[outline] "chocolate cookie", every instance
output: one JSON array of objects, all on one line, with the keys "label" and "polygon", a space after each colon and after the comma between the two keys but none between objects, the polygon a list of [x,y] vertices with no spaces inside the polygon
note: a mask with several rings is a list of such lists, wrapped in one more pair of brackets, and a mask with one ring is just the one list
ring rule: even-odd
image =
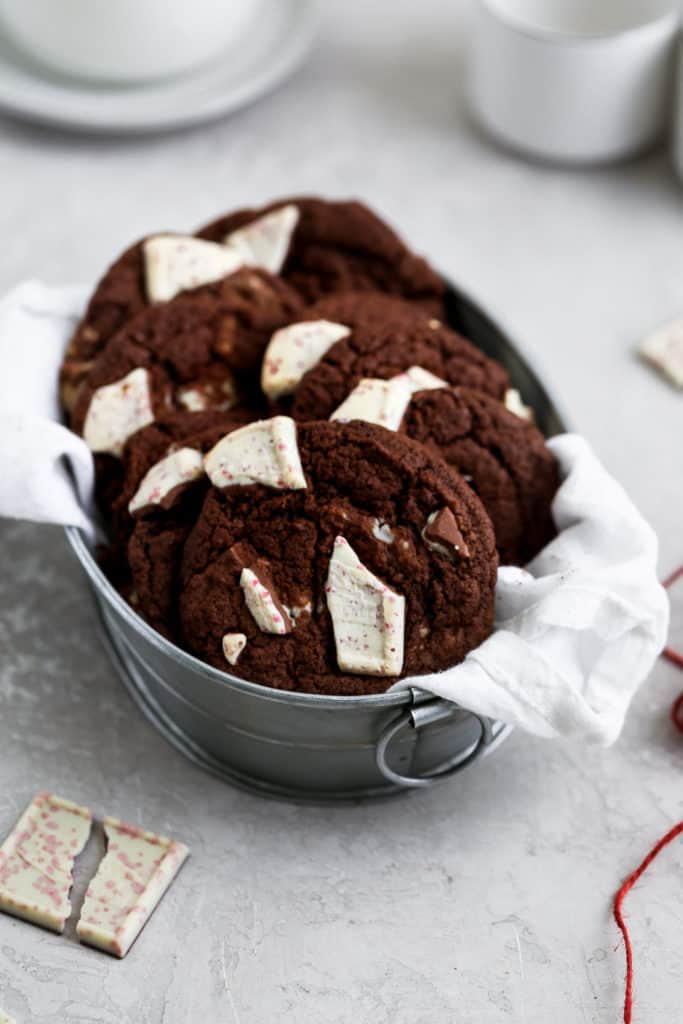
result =
[{"label": "chocolate cookie", "polygon": [[203,455],[230,431],[248,422],[248,414],[242,409],[226,411],[180,412],[168,414],[135,434],[126,445],[121,465],[122,483],[112,506],[110,560],[112,549],[127,561],[129,570],[127,597],[148,622],[165,635],[171,637],[177,634],[175,598],[178,574],[183,545],[199,514],[210,482],[203,469]]},{"label": "chocolate cookie", "polygon": [[179,599],[181,637],[189,649],[212,664],[254,681],[277,688],[340,694],[383,692],[399,677],[439,670],[456,663],[487,637],[492,628],[497,559],[492,527],[480,501],[460,476],[420,445],[380,427],[363,423],[295,423],[287,417],[276,417],[233,432],[207,455],[205,464],[212,483],[196,524],[184,546]]},{"label": "chocolate cookie", "polygon": [[526,564],[554,537],[555,530],[551,513],[551,504],[558,486],[558,471],[556,462],[537,427],[507,410],[503,404],[483,394],[463,388],[435,388],[413,394],[399,429],[441,456],[462,474],[481,499],[493,523],[501,564]]},{"label": "chocolate cookie", "polygon": [[84,381],[92,371],[97,357],[113,337],[135,341],[142,338],[153,339],[158,350],[164,347],[177,354],[192,336],[196,336],[231,368],[238,371],[254,370],[258,366],[267,341],[274,330],[295,318],[302,305],[299,295],[283,281],[263,270],[243,267],[220,279],[179,292],[167,300],[150,304],[145,276],[145,240],[130,248],[107,272],[97,287],[86,312],[67,349],[61,371],[60,384],[63,405],[70,414],[78,403]]},{"label": "chocolate cookie", "polygon": [[310,302],[331,293],[354,291],[379,291],[401,296],[423,306],[437,315],[443,312],[444,283],[427,262],[410,251],[392,229],[363,204],[355,201],[329,201],[306,196],[279,200],[260,209],[242,209],[214,221],[199,232],[200,237],[220,242],[229,234],[262,217],[287,207],[296,209],[298,217],[281,274]]},{"label": "chocolate cookie", "polygon": [[507,371],[455,331],[406,302],[384,296],[355,294],[328,298],[307,309],[303,323],[289,325],[275,333],[265,352],[262,371],[262,388],[268,397],[299,421],[327,419],[363,378],[390,378],[414,366],[419,366],[449,383],[471,387],[501,399],[510,385]]},{"label": "chocolate cookie", "polygon": [[242,406],[240,423],[258,417],[260,397],[255,376],[240,370],[233,372],[230,364],[243,366],[255,357],[250,348],[260,351],[278,318],[288,315],[286,303],[262,303],[258,297],[264,289],[274,296],[283,286],[279,281],[274,292],[260,272],[243,271],[217,285],[212,296],[203,288],[201,294],[181,295],[167,303],[144,310],[117,332],[97,355],[86,378],[82,381],[71,417],[72,428],[82,434],[96,456],[98,497],[104,510],[114,505],[121,486],[122,469],[118,464],[129,437],[174,410],[197,412],[204,410],[224,411]]}]

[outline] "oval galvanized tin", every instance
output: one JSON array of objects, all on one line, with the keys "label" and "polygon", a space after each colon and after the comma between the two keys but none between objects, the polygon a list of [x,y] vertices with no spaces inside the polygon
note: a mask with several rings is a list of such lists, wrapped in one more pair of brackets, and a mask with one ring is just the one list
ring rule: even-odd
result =
[{"label": "oval galvanized tin", "polygon": [[[416,689],[371,696],[347,697],[284,692],[248,682],[207,665],[166,640],[142,620],[108,582],[76,528],[66,528],[67,538],[91,585],[97,607],[104,643],[129,693],[157,729],[184,754],[209,771],[229,781],[267,793],[299,799],[345,799],[396,793],[430,784],[450,776],[496,748],[510,730],[501,723],[489,721]],[[454,286],[448,291],[448,318],[451,325],[508,368],[513,384],[534,409],[538,425],[547,437],[565,430],[563,417],[523,355],[496,323],[475,302]]]}]

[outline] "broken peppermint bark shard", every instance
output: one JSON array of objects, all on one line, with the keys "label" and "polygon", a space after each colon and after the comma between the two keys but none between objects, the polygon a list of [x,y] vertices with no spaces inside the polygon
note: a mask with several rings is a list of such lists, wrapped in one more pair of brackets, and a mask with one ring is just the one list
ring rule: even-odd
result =
[{"label": "broken peppermint bark shard", "polygon": [[237,391],[233,375],[226,375],[224,379],[218,381],[210,380],[193,384],[179,389],[176,394],[177,401],[187,410],[193,412],[202,411],[211,408],[217,411],[227,411],[237,403]]},{"label": "broken peppermint bark shard", "polygon": [[298,223],[299,217],[298,208],[291,203],[255,220],[225,237],[224,247],[233,252],[243,264],[263,269],[274,275],[279,274],[287,257],[293,233]]},{"label": "broken peppermint bark shard", "polygon": [[273,400],[294,392],[305,373],[314,366],[336,342],[350,335],[350,329],[344,325],[324,320],[294,323],[275,332],[271,339],[264,355],[261,382],[264,393]]},{"label": "broken peppermint bark shard", "polygon": [[260,578],[250,568],[244,568],[241,573],[240,582],[247,607],[259,628],[264,632],[281,635],[291,632],[293,628],[292,622],[286,610],[277,597],[273,584],[269,577]]},{"label": "broken peppermint bark shard", "polygon": [[683,320],[678,320],[665,325],[644,339],[639,348],[640,355],[662,373],[672,384],[683,389]]},{"label": "broken peppermint bark shard", "polygon": [[129,513],[133,515],[143,509],[153,505],[170,506],[181,491],[204,475],[204,461],[202,453],[190,448],[181,448],[162,459],[146,473],[128,506]]},{"label": "broken peppermint bark shard", "polygon": [[352,673],[363,673],[382,676],[394,676],[400,674],[403,664],[405,617],[405,598],[393,591],[367,569],[344,538],[339,535],[335,540],[333,553],[330,561],[326,589],[327,606],[332,620],[339,668]]},{"label": "broken peppermint bark shard", "polygon": [[404,372],[412,387],[413,393],[424,390],[440,389],[449,387],[448,383],[429,371],[419,366],[413,366]]},{"label": "broken peppermint bark shard", "polygon": [[93,394],[84,423],[83,436],[86,443],[93,453],[106,453],[119,457],[128,438],[138,430],[154,421],[148,371],[143,368],[136,368],[119,381],[99,388]]},{"label": "broken peppermint bark shard", "polygon": [[91,829],[92,817],[90,810],[53,795],[41,793],[34,798],[0,849],[0,910],[60,933],[71,912],[69,893],[73,882],[72,871],[74,861],[85,845]]},{"label": "broken peppermint bark shard", "polygon": [[245,634],[241,633],[226,633],[222,639],[222,649],[225,657],[229,664],[234,666],[238,660],[247,643],[247,638]]},{"label": "broken peppermint bark shard", "polygon": [[124,957],[187,857],[190,850],[183,844],[123,823],[117,819],[106,817],[103,822],[107,843],[107,852],[88,888],[76,930],[80,941],[120,957]]},{"label": "broken peppermint bark shard", "polygon": [[260,484],[279,489],[305,489],[306,485],[297,442],[296,425],[290,417],[278,416],[268,420],[258,421],[233,431],[220,440],[205,457],[205,470],[214,485],[220,488],[241,485]]},{"label": "broken peppermint bark shard", "polygon": [[450,508],[446,507],[431,513],[422,532],[422,536],[428,547],[437,552],[451,558],[455,555],[465,558],[470,558],[470,552],[459,529],[456,518]]},{"label": "broken peppermint bark shard", "polygon": [[159,235],[147,239],[143,244],[146,289],[149,302],[153,303],[169,301],[181,292],[217,281],[237,271],[244,263],[237,252],[218,243],[187,236]]},{"label": "broken peppermint bark shard", "polygon": [[523,402],[519,390],[510,388],[506,390],[503,401],[507,410],[525,421],[530,422],[534,422],[534,414],[532,409]]},{"label": "broken peppermint bark shard", "polygon": [[379,425],[391,430],[397,430],[402,421],[414,390],[410,381],[404,373],[389,380],[371,379],[362,379],[340,406],[330,415],[330,420],[339,421],[361,420]]}]

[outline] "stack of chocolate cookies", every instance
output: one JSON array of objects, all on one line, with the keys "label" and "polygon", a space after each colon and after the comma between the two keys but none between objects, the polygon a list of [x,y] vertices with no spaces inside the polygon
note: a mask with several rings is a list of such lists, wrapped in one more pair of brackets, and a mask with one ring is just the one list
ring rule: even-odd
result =
[{"label": "stack of chocolate cookies", "polygon": [[104,570],[141,616],[166,637],[218,668],[262,684],[284,689],[337,694],[381,693],[401,677],[437,671],[458,663],[492,631],[497,564],[526,564],[554,534],[550,508],[558,481],[556,463],[504,369],[446,324],[444,282],[382,220],[360,203],[297,198],[227,215],[192,236],[159,233],[133,245],[112,265],[98,285],[65,355],[61,377],[62,402],[71,427],[85,438],[95,457],[98,500],[111,542],[99,553]]}]

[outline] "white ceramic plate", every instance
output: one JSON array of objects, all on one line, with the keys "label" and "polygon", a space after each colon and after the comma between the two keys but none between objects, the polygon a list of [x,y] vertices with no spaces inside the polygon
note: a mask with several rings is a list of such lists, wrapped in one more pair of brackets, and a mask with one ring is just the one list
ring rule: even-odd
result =
[{"label": "white ceramic plate", "polygon": [[152,84],[124,86],[96,86],[56,76],[37,67],[13,47],[0,26],[0,110],[25,119],[81,131],[107,133],[145,133],[183,127],[214,119],[236,110],[272,89],[298,67],[312,42],[316,19],[316,0],[279,0],[267,6],[267,17],[259,21],[258,30],[210,64],[189,75]]}]

